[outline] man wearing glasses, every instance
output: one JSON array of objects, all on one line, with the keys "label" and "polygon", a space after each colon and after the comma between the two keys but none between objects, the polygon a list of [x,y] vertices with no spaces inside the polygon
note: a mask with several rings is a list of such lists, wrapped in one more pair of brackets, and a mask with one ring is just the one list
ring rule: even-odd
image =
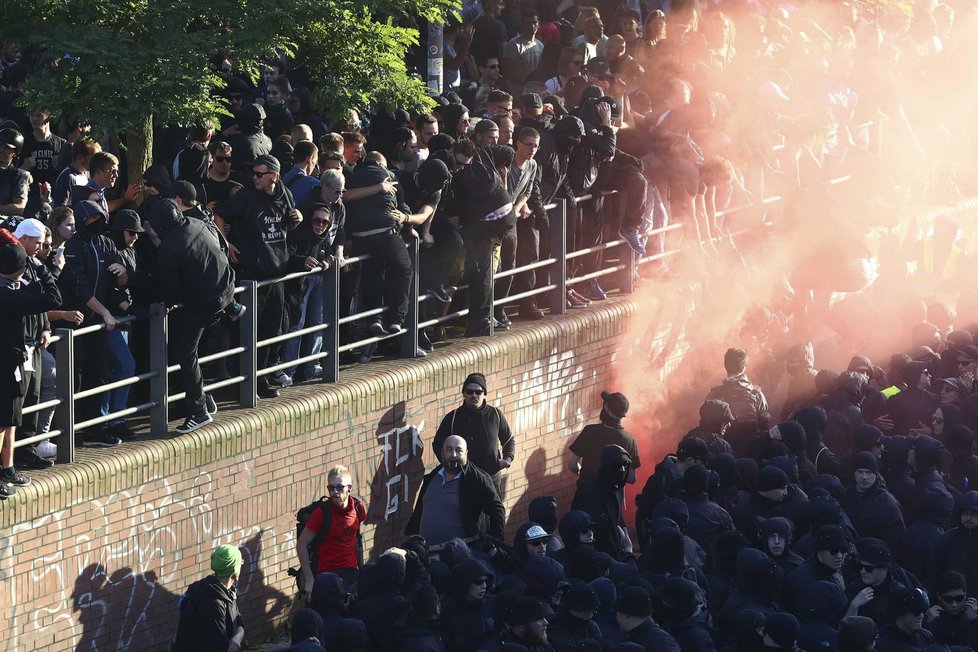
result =
[{"label": "man wearing glasses", "polygon": [[[302,213],[296,209],[292,194],[279,179],[280,165],[277,159],[269,155],[262,155],[255,159],[252,169],[253,186],[242,190],[217,207],[215,221],[221,231],[230,226],[228,258],[237,268],[241,278],[255,280],[272,279],[286,274],[289,258],[285,235],[302,221]],[[258,289],[258,338],[265,339],[282,334],[288,328],[285,307],[284,284],[276,283]],[[258,369],[265,368],[278,358],[280,347],[262,347],[258,351]],[[258,381],[258,395],[263,398],[276,398],[279,391],[271,386],[265,376]]]},{"label": "man wearing glasses", "polygon": [[515,458],[516,444],[508,423],[500,410],[487,402],[487,381],[482,373],[471,373],[462,385],[463,405],[450,412],[442,419],[433,441],[433,449],[437,455],[441,453],[444,443],[450,435],[457,435],[463,438],[467,444],[468,456],[473,464],[491,477],[497,490],[501,494],[501,472],[511,466]]},{"label": "man wearing glasses", "polygon": [[106,199],[106,192],[117,183],[119,175],[119,160],[114,154],[99,151],[92,155],[89,165],[89,172],[90,178],[87,185],[72,189],[70,199],[72,205],[82,201],[89,200],[93,201],[103,208],[107,215],[111,215],[116,211],[125,207],[136,200],[142,188],[137,184],[131,184],[127,189],[124,197],[112,200]]},{"label": "man wearing glasses", "polygon": [[[315,575],[327,572],[335,573],[341,577],[348,588],[356,583],[361,557],[359,546],[360,528],[366,519],[366,511],[362,502],[352,495],[352,473],[344,466],[334,466],[327,474],[328,503],[314,510],[297,541],[297,550],[304,587],[313,587]],[[325,533],[319,533],[325,527]]]},{"label": "man wearing glasses", "polygon": [[204,184],[209,209],[213,211],[215,207],[232,196],[236,192],[242,188],[241,184],[231,179],[231,171],[232,149],[231,145],[224,141],[213,141],[209,148],[211,154],[210,165]]}]

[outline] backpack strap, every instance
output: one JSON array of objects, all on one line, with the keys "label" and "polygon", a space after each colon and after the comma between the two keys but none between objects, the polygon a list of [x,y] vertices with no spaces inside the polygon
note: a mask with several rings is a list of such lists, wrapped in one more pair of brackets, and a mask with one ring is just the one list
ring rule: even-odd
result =
[{"label": "backpack strap", "polygon": [[315,574],[315,568],[317,560],[316,555],[316,551],[319,546],[325,540],[331,526],[331,509],[329,509],[328,496],[323,496],[317,501],[316,508],[320,510],[322,514],[322,522],[313,539],[309,545],[309,556],[313,574]]}]

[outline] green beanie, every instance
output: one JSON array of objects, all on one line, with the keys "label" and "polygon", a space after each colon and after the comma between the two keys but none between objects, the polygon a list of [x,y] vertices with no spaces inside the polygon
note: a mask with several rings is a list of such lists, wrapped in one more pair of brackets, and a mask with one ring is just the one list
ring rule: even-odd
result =
[{"label": "green beanie", "polygon": [[222,578],[229,577],[239,572],[242,565],[242,556],[240,550],[236,547],[230,545],[224,544],[215,549],[211,556],[211,568],[217,577]]}]

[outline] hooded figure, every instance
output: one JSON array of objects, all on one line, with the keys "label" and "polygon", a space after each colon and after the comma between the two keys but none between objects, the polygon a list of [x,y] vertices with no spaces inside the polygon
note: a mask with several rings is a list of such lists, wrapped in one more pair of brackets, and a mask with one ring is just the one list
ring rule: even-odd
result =
[{"label": "hooded figure", "polygon": [[566,567],[570,564],[574,550],[583,545],[593,547],[594,522],[588,513],[580,510],[571,509],[560,519],[558,530],[564,547],[552,556]]},{"label": "hooded figure", "polygon": [[954,508],[954,498],[942,485],[934,484],[925,489],[918,504],[918,520],[908,527],[897,550],[897,559],[900,565],[919,579],[926,579],[929,560],[933,559],[939,542],[949,524]]},{"label": "hooded figure", "polygon": [[624,526],[621,509],[624,496],[624,489],[631,466],[631,458],[625,449],[615,444],[610,444],[603,447],[601,454],[601,462],[597,479],[588,486],[582,486],[577,489],[571,508],[587,512],[595,523],[594,538],[594,548],[612,555],[616,561],[623,561],[631,557],[630,547],[623,539],[628,536]]},{"label": "hooded figure", "polygon": [[257,104],[245,104],[236,115],[240,132],[230,138],[229,143],[232,148],[232,169],[235,174],[237,181],[243,185],[251,185],[247,175],[250,170],[250,165],[257,157],[269,154],[272,148],[272,141],[263,131],[264,122],[266,116],[264,108]]},{"label": "hooded figure", "polygon": [[711,499],[719,506],[729,513],[735,509],[747,497],[747,493],[738,489],[736,484],[737,476],[737,467],[736,460],[731,453],[720,453],[713,458],[712,465],[712,470],[716,475],[716,484],[710,488]]},{"label": "hooded figure", "polygon": [[555,650],[576,650],[579,643],[585,640],[601,640],[602,634],[599,626],[593,619],[602,605],[597,592],[591,585],[582,583],[569,586],[563,593],[558,612],[552,616],[548,616],[547,639]]},{"label": "hooded figure", "polygon": [[739,531],[733,530],[722,534],[717,538],[716,547],[717,553],[710,566],[705,569],[704,573],[707,579],[708,587],[708,604],[712,613],[716,614],[736,587],[737,556],[742,549],[750,547],[750,543]]},{"label": "hooded figure", "polygon": [[522,594],[536,599],[547,605],[552,610],[558,606],[561,598],[561,590],[568,585],[563,565],[551,557],[533,557],[528,559],[521,574],[525,589]]},{"label": "hooded figure", "polygon": [[653,594],[653,606],[656,622],[672,636],[684,651],[695,652],[714,652],[716,648],[711,634],[712,623],[699,586],[689,580],[679,577],[671,577],[659,586]]},{"label": "hooded figure", "polygon": [[362,621],[365,625],[372,643],[377,649],[387,649],[394,644],[396,637],[395,624],[409,612],[410,602],[400,592],[404,585],[406,574],[406,562],[403,556],[393,553],[384,553],[374,564],[368,564],[361,569],[358,580],[358,599],[353,605],[352,616]]},{"label": "hooded figure", "polygon": [[944,431],[944,442],[952,457],[951,467],[948,474],[948,483],[958,492],[963,493],[978,485],[978,458],[975,454],[976,433],[969,427],[962,425],[957,425]]},{"label": "hooded figure", "polygon": [[909,505],[913,499],[914,485],[908,458],[913,445],[912,438],[905,436],[899,435],[886,438],[881,460],[881,470],[884,476],[887,489],[891,492],[902,505]]},{"label": "hooded figure", "polygon": [[803,650],[812,650],[835,649],[838,633],[837,628],[839,622],[845,614],[848,603],[845,593],[836,583],[819,580],[805,597],[802,611],[798,615],[800,630],[798,641],[799,647]]},{"label": "hooded figure", "polygon": [[932,412],[940,405],[940,397],[930,391],[930,375],[927,371],[927,363],[912,361],[905,364],[901,374],[906,385],[906,389],[888,399],[887,404],[888,411],[894,423],[893,432],[897,434],[910,434],[911,429],[916,429],[930,424]]},{"label": "hooded figure", "polygon": [[711,559],[715,553],[715,539],[723,532],[733,529],[733,522],[729,512],[710,500],[707,491],[709,484],[710,474],[704,466],[695,463],[686,469],[683,480],[683,494],[681,499],[687,506],[689,513],[689,522],[684,532],[698,543]]},{"label": "hooded figure", "polygon": [[700,587],[701,597],[705,603],[709,586],[705,576],[700,570],[691,566],[686,559],[683,534],[676,528],[668,526],[657,529],[653,534],[651,555],[642,555],[640,568],[643,572],[643,576],[654,586],[658,586],[671,577],[682,577],[696,583]]},{"label": "hooded figure", "polygon": [[551,202],[555,196],[573,200],[573,194],[566,181],[571,151],[585,137],[585,128],[583,122],[577,117],[568,115],[560,119],[552,129],[541,132],[540,148],[535,156],[541,176],[540,181],[540,190],[542,199],[545,204]]},{"label": "hooded figure", "polygon": [[561,549],[564,545],[557,531],[557,504],[556,499],[552,496],[537,496],[530,501],[527,514],[528,520],[540,524],[548,533],[552,535],[548,543],[548,554],[552,554]]},{"label": "hooded figure", "polygon": [[822,442],[822,437],[827,426],[827,415],[821,407],[806,407],[796,411],[795,420],[805,429],[805,449],[807,458],[812,462],[817,474],[831,474],[838,475],[840,471],[839,464],[835,456]]},{"label": "hooded figure", "polygon": [[794,525],[789,519],[781,517],[773,517],[766,520],[760,525],[758,543],[762,550],[772,558],[784,571],[786,575],[802,564],[804,559],[791,550],[790,546],[794,539]]},{"label": "hooded figure", "polygon": [[[883,485],[876,458],[871,452],[865,451],[854,455],[852,465],[856,483],[847,490],[840,502],[847,515],[856,528],[860,538],[871,538],[883,540],[892,548],[898,546],[905,530],[903,515],[900,505],[891,493]],[[872,473],[871,483],[862,487],[860,477],[866,477],[868,483]]]},{"label": "hooded figure", "polygon": [[781,592],[784,579],[784,572],[776,563],[761,551],[753,548],[745,548],[737,554],[737,564],[736,587],[717,614],[717,623],[723,628],[729,628],[735,615],[746,610],[756,611],[764,616],[769,616],[779,611],[778,599]]},{"label": "hooded figure", "polygon": [[929,586],[935,586],[937,578],[946,571],[955,570],[965,575],[967,587],[978,587],[978,564],[973,563],[978,556],[978,491],[971,490],[964,494],[958,501],[956,527],[947,531],[939,540],[935,553],[930,559],[927,576]]},{"label": "hooded figure", "polygon": [[708,461],[712,462],[715,456],[723,453],[732,454],[732,446],[722,437],[734,420],[734,416],[726,402],[716,399],[707,399],[699,408],[700,421],[699,425],[688,432],[685,437],[696,436],[706,443],[709,456]]},{"label": "hooded figure", "polygon": [[854,430],[864,422],[863,415],[859,406],[865,394],[867,383],[866,375],[856,372],[845,372],[836,379],[835,386],[824,405],[828,418],[824,438],[825,444],[833,451],[838,454],[850,451]]},{"label": "hooded figure", "polygon": [[783,420],[791,419],[796,410],[817,396],[817,389],[815,383],[817,371],[814,367],[815,357],[814,348],[811,342],[804,342],[790,348],[785,357],[785,368],[789,377],[785,400],[780,415]]},{"label": "hooded figure", "polygon": [[[495,601],[491,594],[494,582],[493,574],[481,561],[470,559],[457,564],[452,571],[449,590],[442,602],[441,617],[447,649],[471,652],[476,652],[492,633],[494,622],[493,616]],[[485,584],[479,582],[484,578]]]}]

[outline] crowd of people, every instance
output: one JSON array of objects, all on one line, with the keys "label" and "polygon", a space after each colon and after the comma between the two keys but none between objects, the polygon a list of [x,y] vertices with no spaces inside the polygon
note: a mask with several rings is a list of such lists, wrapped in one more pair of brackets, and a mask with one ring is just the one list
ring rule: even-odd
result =
[{"label": "crowd of people", "polygon": [[[569,444],[566,472],[577,484],[570,504],[561,506],[553,496],[535,494],[509,519],[521,525],[506,536],[505,470],[520,462],[519,444],[505,417],[506,406],[491,404],[491,378],[472,372],[461,385],[461,405],[444,416],[431,443],[440,463],[425,475],[401,541],[365,565],[360,536],[367,515],[350,470],[338,465],[327,472],[328,497],[299,514],[296,575],[302,601],[291,625],[292,650],[365,650],[385,652],[606,651],[759,652],[763,650],[862,652],[965,652],[978,649],[978,457],[976,453],[978,422],[978,321],[950,331],[922,321],[914,329],[906,352],[893,355],[883,369],[865,355],[854,355],[844,371],[817,368],[808,342],[793,348],[784,364],[789,389],[774,404],[751,378],[749,353],[737,347],[727,350],[717,386],[703,389],[698,424],[675,441],[675,449],[650,469],[639,457],[649,447],[626,429],[631,403],[621,392],[603,392],[599,421],[586,426]],[[194,585],[220,586],[225,618],[199,617],[181,606],[180,630],[188,646],[195,632],[212,642],[180,649],[222,650],[243,624],[233,605],[233,581],[217,573]]]},{"label": "crowd of people", "polygon": [[[530,293],[551,283],[545,266],[493,282],[494,274],[550,256],[549,201],[596,195],[566,218],[568,250],[592,247],[617,236],[640,256],[663,253],[669,220],[690,224],[705,257],[715,253],[725,228],[717,208],[816,183],[843,169],[862,169],[889,191],[940,178],[942,191],[968,181],[959,153],[973,139],[966,125],[956,139],[923,137],[946,132],[959,104],[934,72],[967,76],[975,8],[966,3],[931,2],[910,18],[864,11],[858,3],[706,2],[621,3],[483,1],[467,3],[445,28],[445,87],[430,113],[402,110],[322,116],[316,110],[316,80],[281,56],[270,59],[257,84],[235,73],[232,56],[218,58],[227,86],[221,91],[233,116],[183,129],[157,125],[152,165],[137,179],[128,179],[125,149],[114,137],[91,133],[84,121],[23,104],[23,87],[44,69],[44,56],[5,43],[0,61],[0,211],[11,238],[28,252],[27,275],[43,282],[14,281],[16,290],[35,294],[50,273],[62,298],[38,317],[23,317],[24,339],[9,356],[18,378],[9,425],[28,438],[49,431],[53,408],[21,416],[21,409],[56,398],[55,355],[47,346],[53,328],[105,324],[104,330],[75,340],[75,387],[82,392],[148,370],[149,334],[143,317],[153,303],[184,304],[174,315],[180,342],[170,347],[187,393],[181,434],[211,423],[217,403],[200,389],[202,377],[231,378],[234,360],[198,367],[198,353],[226,350],[238,339],[232,324],[245,311],[228,289],[240,280],[268,281],[292,272],[340,268],[340,315],[370,312],[364,324],[340,326],[343,342],[367,341],[353,358],[366,363],[386,344],[397,354],[424,356],[446,329],[423,328],[416,351],[395,344],[404,329],[414,265],[404,241],[420,240],[419,284],[423,320],[467,308],[466,336],[480,336],[511,327],[513,317],[539,320],[554,297]],[[256,308],[259,340],[324,324],[322,274],[259,287]],[[322,331],[258,349],[259,369],[320,354]],[[146,391],[141,385],[125,385],[78,402],[80,419],[122,412]],[[282,386],[322,377],[322,365],[308,360],[257,380],[259,398],[275,398]],[[121,415],[84,431],[87,444],[111,446],[136,436]],[[863,120],[883,116],[895,125],[886,138],[890,151],[916,155],[880,158],[869,151]],[[48,467],[56,445],[19,446],[13,456],[20,468]],[[581,309],[608,296],[596,278],[567,291],[567,306]],[[604,250],[571,260],[570,276],[588,275],[602,267]],[[30,479],[4,461],[0,498]],[[660,257],[643,268],[648,277],[672,274]],[[521,293],[516,311],[493,301]],[[371,257],[366,265],[344,263],[351,255]]]}]

